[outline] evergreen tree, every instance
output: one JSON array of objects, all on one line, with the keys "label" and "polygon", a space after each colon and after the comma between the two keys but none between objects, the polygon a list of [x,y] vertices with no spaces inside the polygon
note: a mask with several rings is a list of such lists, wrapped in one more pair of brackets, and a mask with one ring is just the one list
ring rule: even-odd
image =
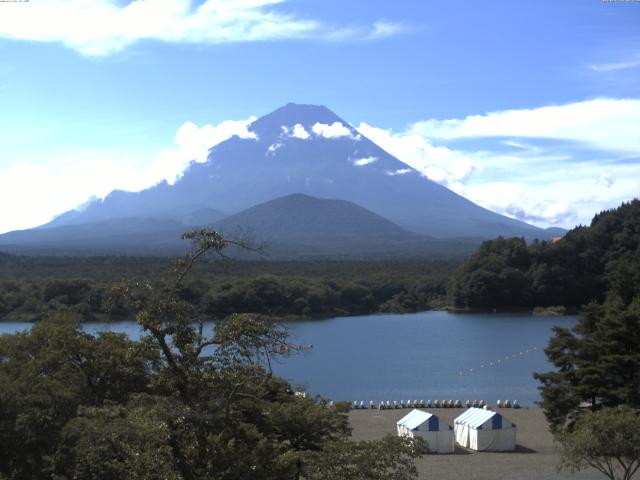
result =
[{"label": "evergreen tree", "polygon": [[571,329],[556,327],[545,353],[558,370],[546,373],[538,373],[534,375],[541,383],[542,406],[553,430],[558,431],[571,427],[582,411],[580,407],[587,404],[594,411],[603,406],[627,405],[640,408],[640,316],[640,296],[627,303],[613,291],[604,304],[589,304],[581,313],[578,323]]}]

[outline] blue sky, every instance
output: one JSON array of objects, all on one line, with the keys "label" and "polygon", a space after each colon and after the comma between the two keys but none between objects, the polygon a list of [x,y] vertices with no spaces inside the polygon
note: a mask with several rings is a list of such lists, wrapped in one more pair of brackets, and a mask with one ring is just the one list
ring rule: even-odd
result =
[{"label": "blue sky", "polygon": [[485,207],[543,226],[584,224],[597,211],[633,198],[640,189],[640,70],[640,2],[572,1],[434,1],[202,0],[196,3],[183,0],[32,0],[26,3],[0,3],[0,201],[15,206],[0,219],[0,231],[36,226],[94,196],[104,196],[113,188],[141,189],[167,177],[171,181],[190,159],[245,125],[251,116],[260,116],[288,102],[324,104],[407,163]]}]

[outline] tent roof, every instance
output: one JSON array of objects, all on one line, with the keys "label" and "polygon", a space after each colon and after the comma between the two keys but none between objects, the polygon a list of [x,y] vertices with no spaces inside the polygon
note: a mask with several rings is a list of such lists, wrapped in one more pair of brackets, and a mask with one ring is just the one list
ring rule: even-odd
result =
[{"label": "tent roof", "polygon": [[477,429],[490,419],[497,415],[500,416],[497,412],[478,408],[471,408],[456,418],[454,421],[455,424],[461,424],[469,426],[471,428]]},{"label": "tent roof", "polygon": [[403,426],[411,430],[416,428],[428,420],[428,419],[434,415],[420,410],[414,409],[412,411],[397,422],[397,426]]}]

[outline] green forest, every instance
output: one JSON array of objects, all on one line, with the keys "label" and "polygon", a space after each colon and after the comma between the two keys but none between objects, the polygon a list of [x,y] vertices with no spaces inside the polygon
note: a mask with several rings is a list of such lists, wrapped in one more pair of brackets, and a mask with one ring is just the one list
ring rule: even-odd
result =
[{"label": "green forest", "polygon": [[457,269],[448,288],[449,303],[457,308],[470,309],[499,309],[562,306],[575,310],[593,301],[602,303],[608,289],[615,285],[627,300],[638,294],[640,271],[640,201],[634,200],[617,208],[597,214],[593,219],[590,226],[577,226],[556,242],[535,241],[529,244],[519,238],[501,238],[483,243],[479,249]]},{"label": "green forest", "polygon": [[[447,284],[456,265],[448,262],[426,261],[383,261],[377,262],[349,261],[282,262],[276,261],[247,261],[223,259],[209,259],[196,266],[193,276],[180,289],[181,298],[194,304],[201,313],[213,319],[222,318],[232,313],[258,313],[280,318],[314,318],[382,312],[411,312],[445,307]],[[17,321],[37,321],[55,312],[74,313],[86,320],[115,320],[133,318],[133,305],[118,295],[116,287],[124,282],[161,278],[171,266],[170,259],[146,257],[31,257],[0,254],[0,319]]]}]

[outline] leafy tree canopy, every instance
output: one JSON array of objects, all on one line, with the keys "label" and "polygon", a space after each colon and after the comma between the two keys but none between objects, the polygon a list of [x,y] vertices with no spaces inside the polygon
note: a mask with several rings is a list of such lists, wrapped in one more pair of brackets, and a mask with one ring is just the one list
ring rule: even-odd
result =
[{"label": "leafy tree canopy", "polygon": [[290,343],[284,330],[268,318],[233,313],[217,324],[212,335],[205,334],[203,313],[184,296],[184,282],[198,261],[209,253],[220,255],[231,242],[216,233],[203,230],[184,235],[195,243],[193,252],[176,262],[171,275],[164,279],[125,283],[119,289],[119,295],[136,309],[136,319],[146,334],[139,343],[109,332],[92,336],[81,331],[77,318],[58,315],[36,324],[31,331],[0,337],[0,479],[120,479],[303,479],[330,478],[407,479],[417,477],[412,461],[425,447],[418,442],[389,438],[376,442],[355,443],[350,440],[346,405],[329,406],[323,399],[295,395],[290,385],[270,370],[272,358],[299,348]]},{"label": "leafy tree canopy", "polygon": [[576,308],[593,301],[602,302],[609,287],[615,286],[627,304],[640,293],[640,200],[636,199],[617,208],[597,214],[588,227],[577,227],[555,242],[537,241],[527,245],[523,239],[515,238],[508,239],[502,238],[486,242],[456,271],[448,290],[450,302],[460,308],[488,309],[510,307],[525,307],[562,305]]},{"label": "leafy tree canopy", "polygon": [[574,430],[559,436],[562,449],[562,460],[561,467],[574,472],[589,467],[595,468],[611,480],[630,480],[640,467],[640,414],[638,410],[624,407],[605,408],[597,412],[586,415],[577,423]]}]

